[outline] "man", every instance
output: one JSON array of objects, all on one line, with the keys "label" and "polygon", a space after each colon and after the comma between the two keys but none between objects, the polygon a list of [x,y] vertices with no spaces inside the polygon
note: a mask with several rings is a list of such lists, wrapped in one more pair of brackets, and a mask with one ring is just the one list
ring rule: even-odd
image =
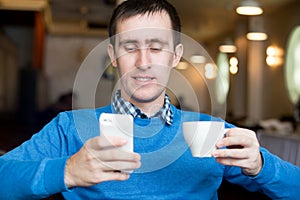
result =
[{"label": "man", "polygon": [[[177,65],[183,52],[183,48],[176,31],[180,32],[180,22],[175,10],[169,3],[163,0],[129,0],[118,6],[113,14],[109,29],[112,43],[108,46],[108,52],[113,66],[117,68],[121,78],[120,89],[116,93],[111,105],[94,110],[83,110],[61,113],[31,139],[19,147],[0,158],[0,178],[1,184],[0,199],[21,199],[42,198],[57,193],[62,193],[65,199],[217,199],[217,190],[223,178],[231,182],[239,184],[252,191],[261,191],[273,199],[295,199],[299,197],[299,187],[300,169],[282,160],[260,147],[254,132],[245,129],[235,128],[226,122],[226,128],[233,128],[227,132],[226,137],[217,143],[218,150],[214,151],[211,158],[193,158],[182,136],[182,125],[183,121],[210,120],[220,120],[204,114],[182,111],[175,108],[165,94],[167,84],[171,68]],[[117,137],[106,138],[99,134],[98,118],[103,113],[112,113],[131,114],[134,118],[134,152],[120,151],[118,147],[125,145],[127,141]],[[241,145],[239,149],[223,148],[231,145]],[[133,174],[127,174],[122,170],[135,170]]]}]

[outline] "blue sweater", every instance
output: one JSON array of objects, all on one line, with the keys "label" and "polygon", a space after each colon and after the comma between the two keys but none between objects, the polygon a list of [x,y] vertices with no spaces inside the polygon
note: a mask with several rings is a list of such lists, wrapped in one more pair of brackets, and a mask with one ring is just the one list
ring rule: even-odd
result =
[{"label": "blue sweater", "polygon": [[[220,120],[209,115],[183,111],[179,110],[172,106],[174,114],[174,121],[172,125],[166,125],[160,118],[146,119],[134,118],[134,151],[140,153],[142,166],[131,175],[128,181],[110,181],[90,187],[78,187],[67,189],[64,183],[64,172],[66,161],[69,157],[78,151],[87,140],[100,134],[98,120],[101,113],[110,113],[114,112],[110,106],[93,110],[81,110],[61,113],[28,141],[0,158],[0,199],[26,199],[43,198],[56,193],[62,193],[65,198],[73,200],[80,199],[199,199],[217,199],[217,191],[223,178],[233,183],[239,184],[251,191],[261,191],[273,199],[298,199],[300,195],[300,169],[286,162],[271,154],[267,150],[260,148],[265,163],[260,173],[254,177],[250,177],[243,174],[240,168],[221,165],[212,158],[194,158],[184,140],[182,133],[182,121],[202,121]],[[230,124],[226,123],[226,128],[234,127]]]}]

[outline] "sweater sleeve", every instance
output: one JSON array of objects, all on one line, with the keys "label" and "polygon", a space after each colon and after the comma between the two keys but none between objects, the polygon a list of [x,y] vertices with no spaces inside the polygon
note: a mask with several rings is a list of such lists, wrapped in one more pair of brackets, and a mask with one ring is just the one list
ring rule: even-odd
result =
[{"label": "sweater sleeve", "polygon": [[41,161],[27,161],[9,160],[5,160],[1,158],[0,161],[0,182],[1,186],[0,191],[0,199],[39,199],[44,198],[51,195],[59,192],[66,191],[67,189],[64,183],[64,175],[63,175],[66,159],[67,158],[63,158],[54,160],[45,159]]},{"label": "sweater sleeve", "polygon": [[288,162],[281,159],[275,155],[271,154],[270,152],[263,148],[261,148],[261,152],[263,159],[263,166],[261,172],[256,176],[247,176],[243,174],[241,169],[237,167],[226,167],[225,174],[225,178],[229,181],[233,183],[238,184],[250,191],[258,191],[263,193],[272,199],[298,199],[300,195],[300,186],[299,182],[300,178],[300,168]]},{"label": "sweater sleeve", "polygon": [[32,138],[13,150],[0,157],[0,199],[39,199],[61,192],[68,190],[64,182],[64,177],[65,165],[70,153],[70,149],[68,145],[66,134],[70,134],[70,120],[69,115],[65,113],[62,113],[55,118],[38,133],[34,134]]}]

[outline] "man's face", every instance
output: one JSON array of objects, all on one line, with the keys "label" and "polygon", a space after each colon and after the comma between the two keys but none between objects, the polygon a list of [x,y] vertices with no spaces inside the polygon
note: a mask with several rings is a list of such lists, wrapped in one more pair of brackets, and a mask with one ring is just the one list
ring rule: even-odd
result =
[{"label": "man's face", "polygon": [[182,46],[180,45],[175,48],[177,53],[175,53],[173,39],[173,33],[169,16],[165,12],[153,13],[155,14],[138,15],[119,22],[117,25],[114,51],[111,45],[109,51],[110,56],[112,59],[112,64],[117,67],[121,78],[121,93],[123,98],[136,102],[143,103],[152,102],[158,99],[163,99],[165,92],[165,88],[169,78],[171,68],[176,66],[180,59],[182,52]]}]

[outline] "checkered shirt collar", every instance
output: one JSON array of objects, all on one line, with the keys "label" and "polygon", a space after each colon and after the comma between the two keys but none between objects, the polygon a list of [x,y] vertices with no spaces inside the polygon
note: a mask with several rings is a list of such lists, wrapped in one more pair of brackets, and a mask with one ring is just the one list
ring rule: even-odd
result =
[{"label": "checkered shirt collar", "polygon": [[[112,104],[116,112],[122,114],[130,114],[134,117],[143,118],[148,118],[146,114],[145,114],[139,109],[135,106],[121,97],[121,93],[120,90],[117,90],[114,96]],[[168,125],[172,125],[173,121],[173,112],[171,108],[171,103],[169,97],[166,95],[165,94],[164,100],[164,104],[162,108],[156,113],[152,116],[150,117],[158,117],[160,116]]]}]

